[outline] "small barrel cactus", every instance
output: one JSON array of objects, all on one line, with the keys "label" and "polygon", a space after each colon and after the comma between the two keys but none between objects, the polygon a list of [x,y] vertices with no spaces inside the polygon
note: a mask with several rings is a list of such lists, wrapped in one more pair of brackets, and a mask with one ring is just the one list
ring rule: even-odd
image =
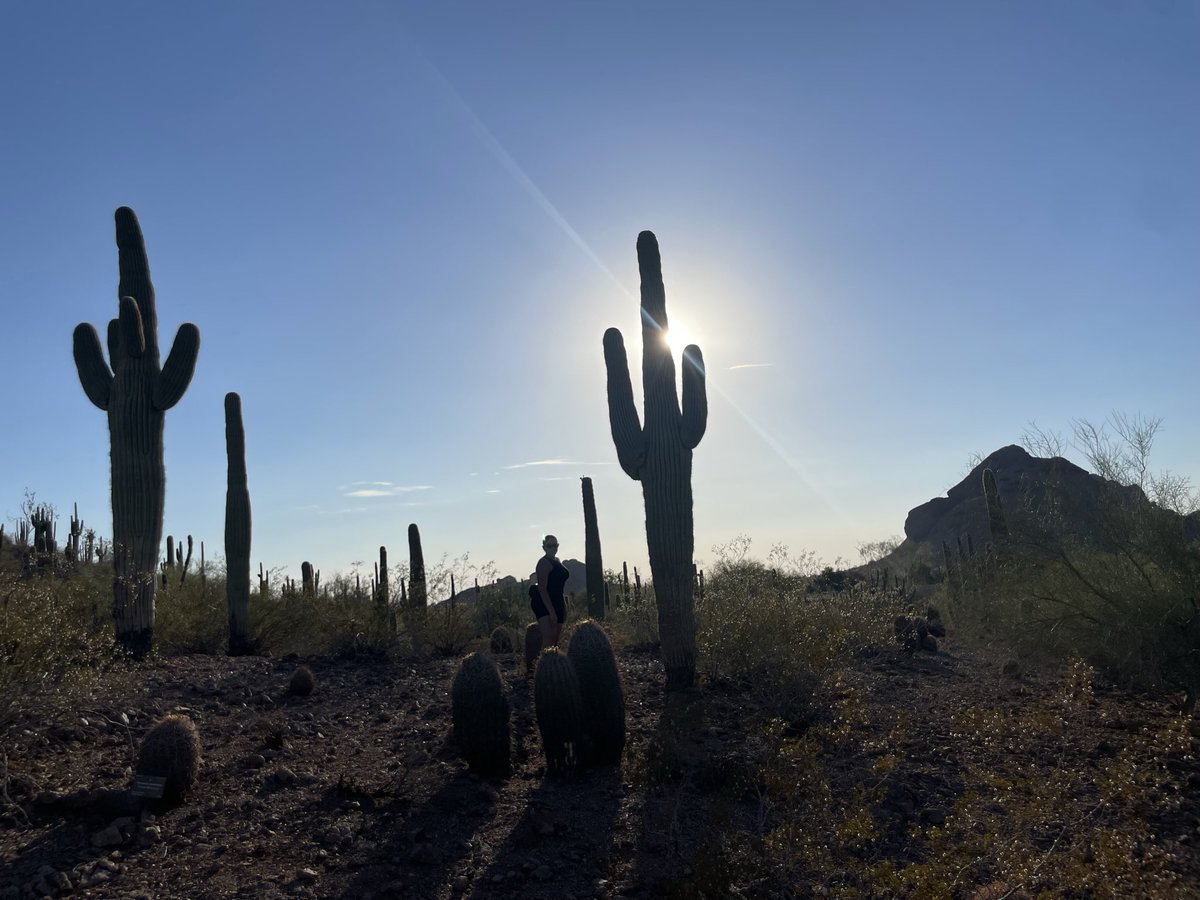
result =
[{"label": "small barrel cactus", "polygon": [[578,675],[583,703],[585,728],[589,737],[594,761],[602,765],[609,765],[619,763],[626,739],[624,696],[612,646],[603,628],[594,621],[586,620],[575,628],[568,646],[568,656]]},{"label": "small barrel cactus", "polygon": [[289,679],[288,689],[290,693],[299,696],[308,696],[312,694],[316,685],[316,677],[310,668],[304,665],[300,665],[293,672]]},{"label": "small barrel cactus", "polygon": [[514,652],[514,645],[513,636],[510,629],[504,626],[497,626],[490,635],[490,646],[493,654],[506,654]]},{"label": "small barrel cactus", "polygon": [[451,687],[453,733],[455,739],[472,771],[487,776],[504,776],[510,773],[510,708],[504,693],[501,675],[495,659],[486,653],[474,652],[463,658],[453,679]]},{"label": "small barrel cactus", "polygon": [[578,754],[585,736],[583,700],[578,675],[570,659],[555,648],[549,648],[539,657],[534,679],[534,694],[536,717],[546,756],[548,771],[568,766]]},{"label": "small barrel cactus", "polygon": [[527,673],[532,674],[542,647],[542,637],[539,625],[535,622],[528,625],[525,632],[524,651],[524,656]]},{"label": "small barrel cactus", "polygon": [[162,800],[167,803],[177,803],[183,799],[197,779],[200,765],[201,747],[197,730],[191,719],[180,715],[168,715],[151,728],[143,740],[137,756],[135,771],[137,775],[160,777],[166,780]]}]

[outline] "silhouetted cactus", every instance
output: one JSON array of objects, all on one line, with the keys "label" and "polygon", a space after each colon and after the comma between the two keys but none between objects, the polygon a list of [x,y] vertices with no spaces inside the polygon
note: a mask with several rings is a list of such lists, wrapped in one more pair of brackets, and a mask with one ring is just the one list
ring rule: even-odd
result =
[{"label": "silhouetted cactus", "polygon": [[622,333],[613,327],[604,334],[608,405],[611,430],[621,468],[632,478],[642,483],[646,514],[647,545],[656,597],[662,654],[669,689],[685,689],[693,683],[695,672],[695,624],[692,572],[694,544],[691,474],[693,449],[698,445],[706,429],[707,405],[703,359],[699,348],[691,344],[683,351],[682,412],[676,392],[675,364],[666,336],[668,328],[659,249],[655,236],[647,230],[638,236],[637,249],[641,279],[641,313],[643,348],[644,427],[638,420]]},{"label": "silhouetted cactus", "polygon": [[191,719],[181,715],[168,715],[151,728],[143,740],[139,750],[135,766],[135,774],[166,779],[162,799],[165,804],[177,803],[184,798],[197,779],[201,760],[201,748],[197,730]]},{"label": "silhouetted cactus", "polygon": [[84,322],[76,327],[73,337],[73,351],[80,382],[90,402],[107,413],[110,433],[114,563],[113,602],[116,639],[138,659],[151,650],[154,624],[155,574],[162,535],[165,491],[163,440],[165,413],[181,399],[192,378],[199,346],[199,330],[188,322],[180,327],[165,364],[160,367],[156,306],[141,229],[133,211],[123,206],[115,212],[116,237],[119,253],[119,318],[109,321],[107,340],[111,368],[105,361],[96,328]]},{"label": "silhouetted cactus", "polygon": [[419,530],[417,524],[411,523],[408,529],[409,554],[410,558],[408,594],[410,607],[427,607],[427,597],[426,576]]},{"label": "silhouetted cactus", "polygon": [[377,602],[382,606],[386,606],[389,601],[389,592],[388,569],[387,551],[385,546],[379,547],[379,559],[377,581]]},{"label": "silhouetted cactus", "polygon": [[251,542],[251,511],[245,457],[245,436],[239,394],[230,391],[225,397],[226,442],[227,448],[227,488],[224,537],[227,568],[226,584],[229,626],[229,654],[234,655],[249,653],[253,647],[249,631],[249,613]]},{"label": "silhouetted cactus", "polygon": [[985,468],[982,474],[983,488],[988,515],[989,527],[993,542],[998,545],[1008,536],[1008,527],[1000,499],[998,488],[994,474],[990,468]]},{"label": "silhouetted cactus", "polygon": [[578,675],[570,659],[555,648],[549,648],[542,653],[538,661],[534,679],[534,693],[536,716],[546,756],[548,770],[554,770],[570,764],[577,755],[585,734],[583,702]]},{"label": "silhouetted cactus", "polygon": [[491,650],[493,654],[508,654],[514,652],[514,644],[513,635],[510,629],[505,626],[497,626],[492,632],[489,640]]},{"label": "silhouetted cactus", "polygon": [[503,682],[496,661],[488,654],[473,652],[461,661],[452,682],[451,690],[453,730],[455,739],[471,769],[481,775],[502,777],[510,772],[510,711],[508,702],[504,695]]},{"label": "silhouetted cactus", "polygon": [[569,642],[567,654],[579,678],[584,714],[585,729],[590,739],[592,756],[595,762],[604,765],[619,763],[626,739],[625,715],[626,711],[622,687],[612,647],[607,635],[599,624],[586,619],[576,627]]},{"label": "silhouetted cactus", "polygon": [[535,622],[528,625],[525,632],[524,647],[524,659],[527,673],[532,674],[542,647],[542,636],[540,626]]},{"label": "silhouetted cactus", "polygon": [[592,480],[588,477],[581,477],[585,532],[585,569],[588,615],[593,618],[600,619],[604,618],[605,606],[604,581],[601,546]]},{"label": "silhouetted cactus", "polygon": [[288,687],[289,693],[298,696],[310,696],[316,688],[316,676],[307,665],[300,665],[294,670],[289,679]]},{"label": "silhouetted cactus", "polygon": [[302,575],[302,591],[308,595],[315,595],[315,571],[310,561],[303,561],[301,569]]}]

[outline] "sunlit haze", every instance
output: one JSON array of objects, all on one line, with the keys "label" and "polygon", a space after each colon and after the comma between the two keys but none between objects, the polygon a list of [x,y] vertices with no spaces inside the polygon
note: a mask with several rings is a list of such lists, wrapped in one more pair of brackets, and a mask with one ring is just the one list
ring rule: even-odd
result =
[{"label": "sunlit haze", "polygon": [[559,536],[561,557],[584,557],[580,477],[593,479],[606,567],[647,566],[641,487],[620,471],[609,430],[601,337],[608,326],[622,329],[641,408],[637,233],[652,229],[659,239],[677,371],[684,343],[697,342],[705,357],[710,413],[693,469],[697,560],[711,564],[714,546],[746,534],[760,557],[775,543],[857,563],[856,544],[901,534],[906,513],[961,479],[971,457],[1017,441],[1030,424],[1066,432],[1072,419],[1141,412],[1165,420],[1152,461],[1200,479],[1196,336],[1200,333],[1200,6],[1192,2],[836,3],[43,3],[7,2],[0,37],[0,261],[6,297],[2,337],[10,418],[0,435],[0,517],[12,522],[28,489],[66,516],[75,502],[87,525],[111,535],[107,421],[82,392],[70,348],[78,322],[104,327],[117,311],[113,210],[132,206],[145,232],[164,356],[181,322],[195,322],[202,337],[194,381],[166,420],[166,533],[205,541],[208,558],[221,557],[226,479],[223,395],[242,395],[253,524],[252,561],[297,577],[302,559],[327,572],[369,571],[381,544],[402,564],[409,522],[420,525],[427,562],[460,555],[522,578],[533,569],[544,532]]}]

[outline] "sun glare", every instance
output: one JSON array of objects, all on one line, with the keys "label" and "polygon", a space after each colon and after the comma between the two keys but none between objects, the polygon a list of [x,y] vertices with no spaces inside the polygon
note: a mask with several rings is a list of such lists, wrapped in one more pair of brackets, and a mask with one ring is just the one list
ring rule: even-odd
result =
[{"label": "sun glare", "polygon": [[690,344],[696,343],[696,340],[686,326],[671,322],[665,338],[677,363],[681,360],[684,348]]}]

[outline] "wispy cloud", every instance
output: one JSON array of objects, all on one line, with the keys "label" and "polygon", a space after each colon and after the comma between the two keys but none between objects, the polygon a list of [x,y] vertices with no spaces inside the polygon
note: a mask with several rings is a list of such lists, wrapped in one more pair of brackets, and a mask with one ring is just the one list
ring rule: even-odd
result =
[{"label": "wispy cloud", "polygon": [[775,364],[767,363],[754,363],[750,364],[740,364],[727,367],[730,371],[735,370],[772,367]]},{"label": "wispy cloud", "polygon": [[485,493],[490,494],[498,494],[502,492],[498,489],[489,489],[485,491]]},{"label": "wispy cloud", "polygon": [[534,467],[555,466],[570,466],[583,467],[606,466],[611,464],[607,462],[585,462],[559,458],[554,458],[550,459],[536,460],[502,467],[506,470],[514,470]]},{"label": "wispy cloud", "polygon": [[339,488],[346,497],[367,498],[396,496],[419,491],[433,490],[432,485],[398,485],[391,482],[361,481]]}]

